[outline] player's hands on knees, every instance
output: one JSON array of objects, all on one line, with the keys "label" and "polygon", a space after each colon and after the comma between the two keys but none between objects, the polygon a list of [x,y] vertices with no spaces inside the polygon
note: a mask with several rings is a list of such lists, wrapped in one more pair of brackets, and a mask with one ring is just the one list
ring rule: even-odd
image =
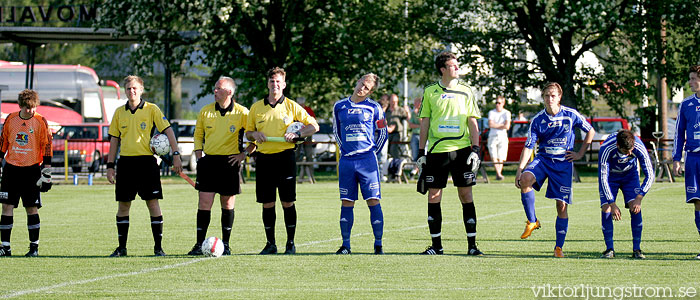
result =
[{"label": "player's hands on knees", "polygon": [[611,205],[610,203],[611,211],[611,215],[614,221],[620,221],[621,219],[621,212],[618,206],[614,203],[612,203]]},{"label": "player's hands on knees", "polygon": [[112,168],[108,168],[106,173],[107,179],[109,183],[114,184],[115,182],[115,170]]},{"label": "player's hands on knees", "polygon": [[629,205],[629,209],[631,213],[636,214],[640,212],[641,210],[641,203],[643,196],[641,195],[637,195],[635,199],[636,200],[630,201]]},{"label": "player's hands on knees", "polygon": [[681,166],[680,161],[674,161],[673,164],[674,175],[676,176],[680,176],[681,170]]},{"label": "player's hands on knees", "polygon": [[522,173],[522,169],[518,168],[516,172],[515,180],[515,184],[516,188],[520,189],[521,187],[520,181],[521,179]]},{"label": "player's hands on knees", "polygon": [[173,162],[172,171],[177,174],[179,174],[181,171],[182,173],[182,163],[180,155],[174,155],[173,158]]}]

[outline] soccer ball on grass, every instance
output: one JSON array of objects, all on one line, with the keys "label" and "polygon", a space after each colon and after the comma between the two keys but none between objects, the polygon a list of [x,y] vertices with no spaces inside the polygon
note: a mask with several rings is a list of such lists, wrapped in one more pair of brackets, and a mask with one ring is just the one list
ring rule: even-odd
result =
[{"label": "soccer ball on grass", "polygon": [[224,246],[222,241],[219,238],[215,237],[209,237],[202,243],[202,247],[201,249],[204,256],[213,257],[218,257],[222,255],[224,250]]}]

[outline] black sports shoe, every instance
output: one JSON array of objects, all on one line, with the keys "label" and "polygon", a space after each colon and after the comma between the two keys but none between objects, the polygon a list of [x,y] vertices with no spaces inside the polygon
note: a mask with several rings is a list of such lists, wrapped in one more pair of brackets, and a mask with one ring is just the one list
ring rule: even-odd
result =
[{"label": "black sports shoe", "polygon": [[344,246],[341,246],[336,252],[336,254],[351,254],[351,250],[348,248]]},{"label": "black sports shoe", "polygon": [[25,257],[37,257],[38,255],[38,245],[34,244],[30,244],[29,249],[29,250],[25,255]]},{"label": "black sports shoe", "polygon": [[203,255],[202,248],[201,250],[202,246],[200,243],[196,243],[193,247],[191,251],[188,252],[188,255]]},{"label": "black sports shoe", "polygon": [[284,253],[285,254],[294,254],[296,253],[296,249],[295,245],[293,241],[288,241],[286,244],[286,249]]},{"label": "black sports shoe", "polygon": [[166,253],[164,252],[162,248],[154,248],[154,255],[158,257],[161,256],[166,256]]},{"label": "black sports shoe", "polygon": [[384,254],[383,247],[380,245],[375,245],[374,248],[374,254],[377,255],[382,255]]},{"label": "black sports shoe", "polygon": [[222,256],[226,256],[231,255],[231,251],[229,246],[228,244],[224,244],[224,249],[222,253]]},{"label": "black sports shoe", "polygon": [[442,255],[443,253],[443,249],[437,249],[432,246],[430,246],[426,248],[426,250],[419,254],[426,255]]},{"label": "black sports shoe", "polygon": [[602,258],[611,259],[615,257],[615,251],[612,249],[606,249],[602,254],[600,258]]},{"label": "black sports shoe", "polygon": [[471,248],[469,248],[467,254],[473,256],[483,256],[483,252],[478,249],[479,248],[473,247]]},{"label": "black sports shoe", "polygon": [[277,254],[277,249],[276,245],[269,242],[268,241],[266,245],[264,248],[259,254],[262,255],[273,254]]},{"label": "black sports shoe", "polygon": [[632,258],[635,259],[646,259],[646,258],[641,249],[636,249],[638,250],[634,250],[633,253]]},{"label": "black sports shoe", "polygon": [[[11,248],[9,247],[0,246],[0,257],[3,256],[11,256]],[[700,259],[700,256],[699,257]]]},{"label": "black sports shoe", "polygon": [[117,247],[111,255],[108,256],[111,257],[120,257],[127,256],[127,250],[128,249],[124,248]]}]

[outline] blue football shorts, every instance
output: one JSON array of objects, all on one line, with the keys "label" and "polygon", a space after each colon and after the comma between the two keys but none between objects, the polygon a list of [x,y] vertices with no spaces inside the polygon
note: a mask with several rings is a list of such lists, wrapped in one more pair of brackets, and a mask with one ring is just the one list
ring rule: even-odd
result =
[{"label": "blue football shorts", "polygon": [[617,173],[610,173],[608,182],[612,195],[612,200],[608,201],[607,197],[603,193],[602,181],[599,179],[600,202],[602,206],[606,204],[611,204],[616,202],[618,190],[621,190],[623,195],[626,208],[628,208],[628,203],[636,198],[637,195],[641,194],[641,188],[639,180],[639,176],[635,168],[633,169],[621,174]]},{"label": "blue football shorts", "polygon": [[555,160],[538,156],[536,156],[532,162],[530,162],[523,172],[524,173],[528,172],[533,174],[537,181],[533,184],[533,188],[538,191],[540,190],[546,180],[549,178],[548,186],[545,196],[547,198],[563,201],[568,204],[572,204],[572,188],[573,166],[573,162]]},{"label": "blue football shorts", "polygon": [[689,203],[700,200],[700,191],[698,187],[700,179],[700,174],[697,173],[700,172],[700,153],[686,152],[685,167],[685,176],[686,198],[686,202]]},{"label": "blue football shorts", "polygon": [[374,199],[380,200],[381,198],[379,168],[377,158],[373,152],[361,154],[356,157],[342,157],[339,161],[339,191],[341,200],[356,201],[358,198],[358,185],[359,185],[362,195],[365,200]]}]

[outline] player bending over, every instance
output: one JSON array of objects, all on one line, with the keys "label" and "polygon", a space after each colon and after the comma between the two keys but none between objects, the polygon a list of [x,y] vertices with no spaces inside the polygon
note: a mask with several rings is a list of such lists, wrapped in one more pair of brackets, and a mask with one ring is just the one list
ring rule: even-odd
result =
[{"label": "player bending over", "polygon": [[[599,152],[599,187],[601,206],[601,218],[602,230],[606,247],[601,258],[614,258],[615,254],[613,242],[613,220],[621,220],[621,213],[615,202],[618,190],[622,190],[625,203],[625,208],[629,208],[633,241],[633,258],[644,259],[645,257],[640,247],[643,223],[642,225],[641,201],[648,192],[655,178],[654,171],[646,148],[640,139],[634,136],[630,130],[621,130],[616,133],[609,135],[602,145]],[[640,187],[639,176],[637,171],[638,161],[645,176],[644,181]]]}]

